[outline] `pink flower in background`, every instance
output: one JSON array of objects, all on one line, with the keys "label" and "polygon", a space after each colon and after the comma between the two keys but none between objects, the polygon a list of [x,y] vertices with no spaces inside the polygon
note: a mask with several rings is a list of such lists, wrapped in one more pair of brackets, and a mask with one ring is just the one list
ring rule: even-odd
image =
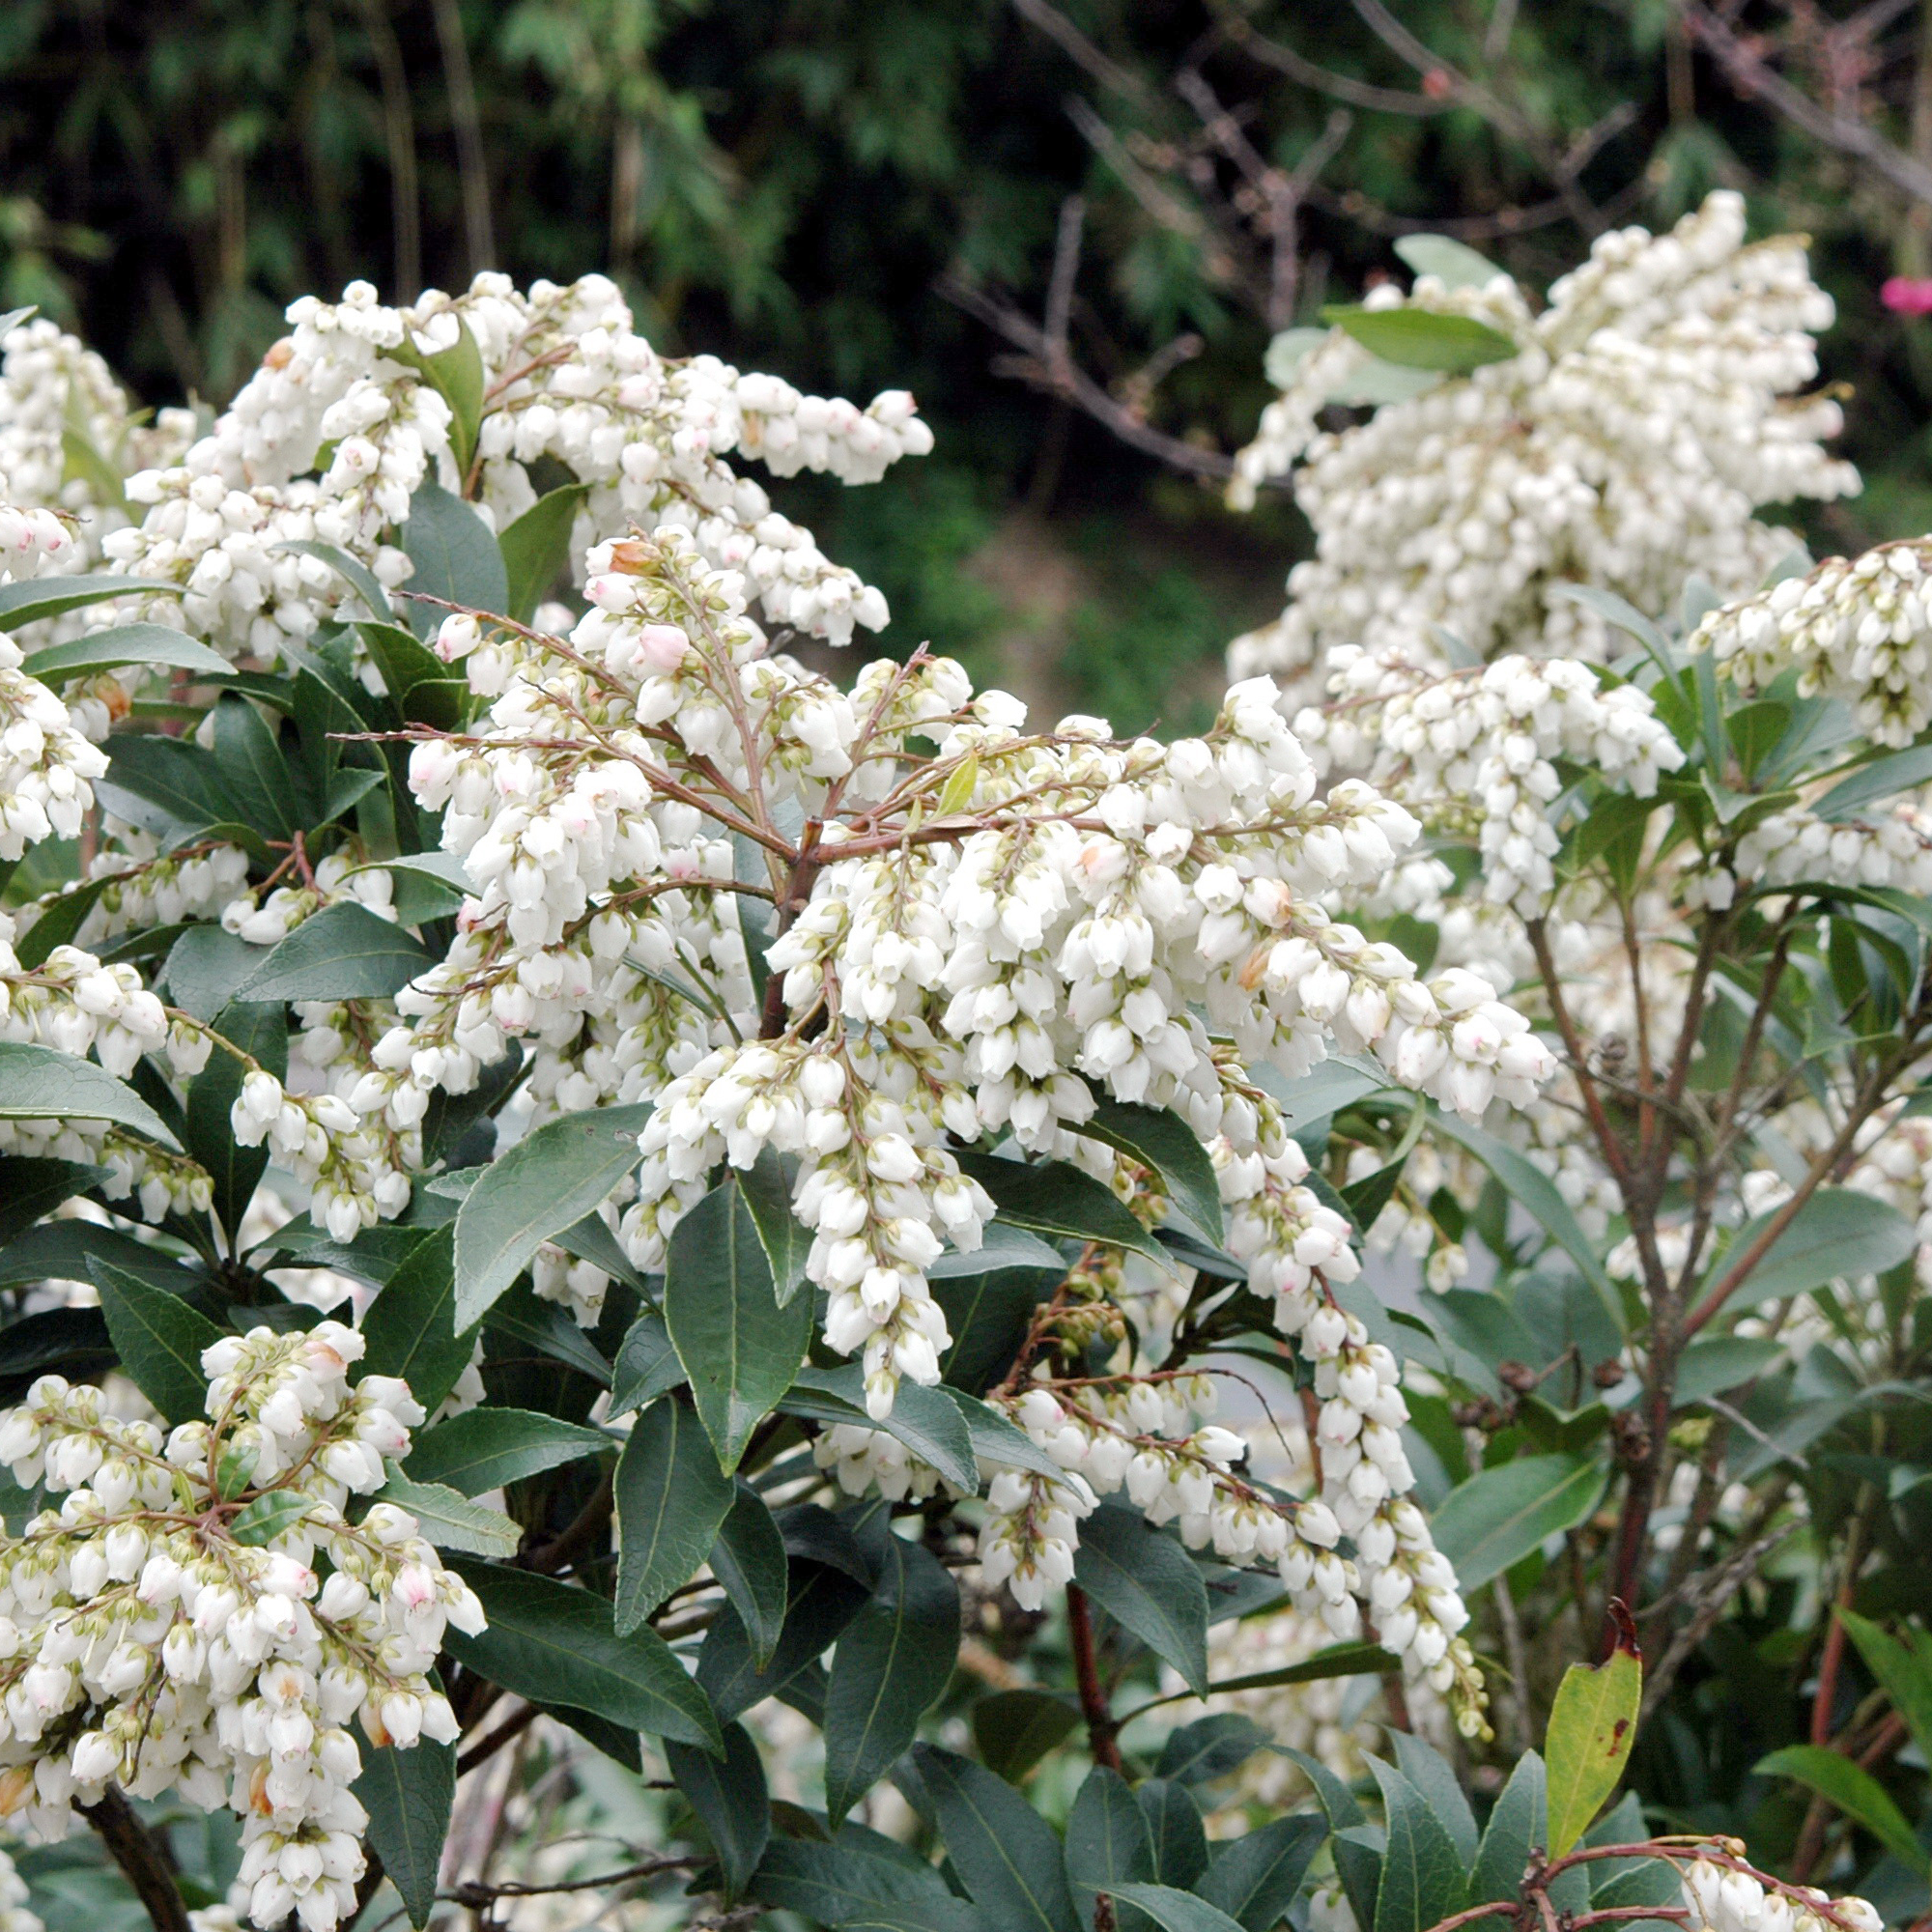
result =
[{"label": "pink flower in background", "polygon": [[1924,316],[1932,313],[1932,279],[1894,276],[1884,282],[1880,293],[1882,303],[1891,311],[1910,316]]}]

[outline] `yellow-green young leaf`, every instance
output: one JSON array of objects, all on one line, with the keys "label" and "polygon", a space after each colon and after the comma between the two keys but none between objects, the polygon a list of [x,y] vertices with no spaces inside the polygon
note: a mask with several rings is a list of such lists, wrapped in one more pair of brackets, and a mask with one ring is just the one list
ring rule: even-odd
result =
[{"label": "yellow-green young leaf", "polygon": [[945,817],[964,810],[970,803],[979,780],[979,762],[977,753],[969,753],[949,777],[939,796],[936,809],[937,815]]},{"label": "yellow-green young leaf", "polygon": [[1600,1666],[1572,1665],[1565,1674],[1553,1704],[1547,1736],[1548,1856],[1559,1859],[1574,1847],[1618,1783],[1632,1748],[1640,1706],[1642,1670],[1634,1646],[1621,1640],[1610,1658]]}]

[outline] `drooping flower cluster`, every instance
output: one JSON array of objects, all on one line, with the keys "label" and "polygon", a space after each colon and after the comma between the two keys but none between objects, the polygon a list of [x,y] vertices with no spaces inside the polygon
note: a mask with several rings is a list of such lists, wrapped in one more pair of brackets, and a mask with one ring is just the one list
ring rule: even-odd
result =
[{"label": "drooping flower cluster", "polygon": [[12,638],[0,632],[0,859],[17,860],[28,846],[50,837],[76,838],[94,798],[89,781],[101,777],[108,767],[105,755],[75,729],[67,707],[46,686],[20,669],[24,654]]},{"label": "drooping flower cluster", "polygon": [[1881,1932],[1883,1918],[1867,1900],[1855,1895],[1833,1897],[1819,1889],[1785,1885],[1742,1867],[1742,1848],[1732,1841],[1733,1855],[1721,1862],[1708,1857],[1697,1858],[1684,1867],[1684,1900],[1692,1915],[1690,1923],[1706,1932]]},{"label": "drooping flower cluster", "polygon": [[1350,645],[1328,653],[1329,706],[1307,706],[1294,717],[1295,732],[1321,762],[1346,770],[1367,765],[1376,781],[1436,830],[1474,839],[1483,860],[1483,897],[1533,916],[1546,905],[1556,884],[1551,863],[1560,839],[1548,810],[1563,788],[1555,761],[1565,758],[1589,767],[1639,798],[1655,794],[1659,774],[1680,768],[1686,756],[1644,692],[1575,662],[1509,656],[1473,670],[1424,669]]},{"label": "drooping flower cluster", "polygon": [[[767,1146],[801,1159],[793,1208],[815,1236],[807,1272],[832,1295],[827,1340],[862,1358],[881,1414],[901,1373],[934,1381],[946,1333],[923,1272],[946,1243],[972,1248],[993,1204],[944,1143],[1010,1132],[1024,1149],[1065,1154],[1094,1104],[1091,1081],[1119,1098],[1176,1107],[1207,1140],[1230,1129],[1228,1091],[1245,1058],[1298,1075],[1329,1049],[1375,1050],[1452,1106],[1527,1099],[1552,1064],[1522,1024],[1466,974],[1438,985],[1321,909],[1319,894],[1378,877],[1414,835],[1413,819],[1360,783],[1315,797],[1315,776],[1265,680],[1233,690],[1211,734],[1172,744],[1114,741],[1096,719],[1030,734],[1013,700],[973,691],[949,661],[868,667],[850,696],[764,645],[737,576],[709,570],[683,538],[607,544],[592,559],[591,609],[563,651],[518,633],[485,648],[467,622],[452,641],[500,694],[475,735],[422,743],[411,775],[476,890],[452,954],[397,1000],[409,1022],[374,1047],[374,1069],[348,1097],[369,1122],[407,1131],[439,1085],[460,1092],[520,1034],[571,1064],[547,1083],[573,1102],[655,1097],[624,1236],[639,1266],[659,1266],[668,1235],[721,1161],[747,1166]],[[744,945],[763,899],[782,909],[760,1003]],[[748,876],[737,875],[730,834],[760,851]],[[1246,1143],[1255,1123],[1243,1101],[1232,1128]]]},{"label": "drooping flower cluster", "polygon": [[[500,531],[538,499],[531,467],[560,461],[588,491],[577,516],[577,551],[630,525],[684,530],[711,564],[740,572],[770,622],[846,642],[855,624],[879,629],[888,615],[881,594],[825,557],[803,528],[773,509],[765,490],[728,466],[733,453],[757,456],[779,476],[809,469],[864,483],[900,457],[929,450],[932,438],[904,392],[887,392],[863,411],[842,400],[804,396],[776,377],[743,374],[710,356],[668,360],[638,333],[615,285],[602,275],[518,291],[503,274],[484,273],[457,298],[432,291],[411,308],[384,306],[368,284],[353,284],[335,305],[305,298],[290,307],[292,328],[209,433],[170,465],[132,476],[127,495],[146,509],[140,525],[110,537],[107,552],[121,568],[182,585],[183,598],[156,602],[156,620],[181,623],[227,649],[274,661],[283,639],[304,639],[352,594],[329,565],[289,546],[321,541],[364,561],[385,586],[405,582],[412,566],[387,533],[408,520],[412,496],[426,481],[469,497]],[[457,422],[440,381],[448,359],[479,358],[484,413],[473,427]]]},{"label": "drooping flower cluster", "polygon": [[1745,690],[1755,689],[1788,668],[1796,669],[1799,694],[1839,698],[1851,708],[1861,729],[1881,745],[1909,745],[1932,719],[1932,538],[1883,544],[1854,559],[1832,557],[1803,576],[1786,577],[1764,591],[1710,612],[1688,640],[1690,650],[1711,650],[1720,670]]},{"label": "drooping flower cluster", "polygon": [[349,1789],[361,1769],[353,1719],[379,1747],[456,1736],[450,1709],[428,1676],[447,1624],[479,1631],[483,1613],[467,1585],[443,1568],[408,1513],[378,1500],[350,1520],[350,1502],[384,1487],[385,1458],[403,1458],[422,1412],[404,1382],[376,1375],[348,1378],[365,1345],[357,1332],[328,1321],[305,1332],[225,1337],[203,1351],[208,1420],[162,1428],[114,1417],[99,1390],[44,1376],[0,1422],[0,1454],[21,1485],[63,1494],[0,1548],[0,1809],[42,1836],[69,1830],[73,1803],[96,1803],[110,1781],[142,1798],[172,1790],[207,1810],[228,1805],[244,1817],[242,1875],[254,1922],[270,1926],[294,1912],[310,1932],[326,1932],[353,1908],[367,1816]]},{"label": "drooping flower cluster", "polygon": [[1744,198],[1723,190],[1661,237],[1634,227],[1599,236],[1587,264],[1553,284],[1541,314],[1507,274],[1461,287],[1425,274],[1406,298],[1390,284],[1370,292],[1366,308],[1471,318],[1507,336],[1517,353],[1379,408],[1368,421],[1333,434],[1317,433],[1318,413],[1375,359],[1340,327],[1303,359],[1237,463],[1235,501],[1252,501],[1255,485],[1300,463],[1294,491],[1316,530],[1317,554],[1292,572],[1284,616],[1233,647],[1235,673],[1300,671],[1342,643],[1422,662],[1440,655],[1439,626],[1483,659],[1504,650],[1601,659],[1607,636],[1600,617],[1558,594],[1569,583],[1596,584],[1649,611],[1670,607],[1693,572],[1728,595],[1747,591],[1792,544],[1753,516],[1762,503],[1840,497],[1857,488],[1856,472],[1821,448],[1841,424],[1834,402],[1794,393],[1817,375],[1812,334],[1832,322],[1833,303],[1810,280],[1801,244],[1790,237],[1747,244]]},{"label": "drooping flower cluster", "polygon": [[0,341],[0,570],[15,581],[42,575],[80,573],[99,561],[103,536],[128,520],[109,478],[174,457],[194,434],[194,414],[185,409],[163,409],[149,425],[136,422],[134,407],[100,356],[48,320],[32,318],[12,327]]}]

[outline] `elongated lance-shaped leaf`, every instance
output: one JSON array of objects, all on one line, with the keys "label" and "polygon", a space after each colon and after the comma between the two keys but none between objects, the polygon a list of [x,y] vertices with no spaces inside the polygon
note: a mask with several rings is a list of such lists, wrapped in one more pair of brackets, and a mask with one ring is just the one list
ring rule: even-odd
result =
[{"label": "elongated lance-shaped leaf", "polygon": [[921,1744],[913,1748],[913,1761],[927,1795],[952,1864],[976,1903],[1003,1932],[1080,1932],[1079,1920],[1065,1871],[1061,1842],[1022,1796],[991,1772],[951,1752]]},{"label": "elongated lance-shaped leaf", "polygon": [[756,1745],[742,1725],[734,1722],[724,1726],[724,1755],[718,1758],[688,1745],[668,1743],[665,1751],[674,1780],[710,1835],[724,1880],[727,1900],[740,1895],[758,1866],[770,1838],[770,1808],[767,1783]]},{"label": "elongated lance-shaped leaf", "polygon": [[1545,1540],[1577,1524],[1593,1512],[1607,1481],[1607,1468],[1590,1458],[1557,1454],[1526,1457],[1486,1468],[1457,1487],[1436,1512],[1433,1525],[1437,1548],[1450,1559],[1464,1592],[1479,1587],[1541,1547]]},{"label": "elongated lance-shaped leaf", "polygon": [[1207,1595],[1200,1572],[1176,1541],[1149,1525],[1139,1513],[1117,1504],[1105,1503],[1082,1524],[1074,1575],[1080,1585],[1113,1618],[1177,1670],[1200,1695],[1207,1690]]},{"label": "elongated lance-shaped leaf", "polygon": [[766,1503],[743,1478],[738,1478],[732,1504],[721,1524],[710,1559],[711,1567],[746,1630],[753,1665],[760,1670],[770,1663],[783,1629],[789,1598],[789,1564],[781,1533]]},{"label": "elongated lance-shaped leaf", "polygon": [[624,1727],[723,1753],[721,1727],[708,1698],[661,1637],[647,1628],[617,1635],[609,1602],[588,1592],[529,1572],[459,1558],[453,1563],[477,1594],[489,1623],[476,1636],[450,1631],[446,1640],[453,1655],[486,1680],[538,1702],[580,1710]]},{"label": "elongated lance-shaped leaf", "polygon": [[1911,1647],[1889,1634],[1870,1620],[1841,1606],[1835,1613],[1869,1669],[1911,1732],[1921,1751],[1932,1757],[1932,1643],[1920,1632],[1910,1632]]},{"label": "elongated lance-shaped leaf", "polygon": [[394,1884],[413,1927],[425,1927],[435,1904],[440,1858],[448,1832],[456,1779],[456,1747],[423,1739],[411,1748],[362,1747],[363,1769],[351,1790],[369,1815],[368,1837],[388,1879]]},{"label": "elongated lance-shaped leaf", "polygon": [[720,1465],[726,1475],[734,1472],[754,1429],[782,1400],[804,1356],[813,1319],[810,1298],[799,1295],[783,1310],[777,1305],[771,1269],[741,1190],[729,1179],[707,1195],[680,1221],[671,1237],[666,1267],[664,1303],[667,1324]]},{"label": "elongated lance-shaped leaf", "polygon": [[1786,1776],[1806,1786],[1873,1834],[1890,1853],[1922,1876],[1932,1869],[1932,1861],[1897,1804],[1867,1771],[1841,1753],[1825,1746],[1795,1745],[1771,1753],[1751,1767],[1756,1775]]},{"label": "elongated lance-shaped leaf", "polygon": [[201,1366],[202,1351],[221,1338],[221,1329],[185,1301],[101,1260],[90,1258],[87,1269],[100,1296],[101,1309],[123,1369],[168,1422],[181,1425],[203,1414],[208,1379]]},{"label": "elongated lance-shaped leaf", "polygon": [[464,1200],[456,1220],[457,1323],[467,1328],[491,1307],[530,1263],[543,1243],[599,1207],[642,1156],[637,1139],[652,1110],[647,1103],[576,1112],[541,1125],[485,1169]]},{"label": "elongated lance-shaped leaf", "polygon": [[734,1498],[732,1483],[722,1472],[695,1410],[671,1396],[652,1404],[639,1415],[616,1466],[614,1495],[619,1550],[615,1608],[615,1627],[621,1635],[639,1626],[705,1562]]},{"label": "elongated lance-shaped leaf", "polygon": [[612,1441],[596,1430],[532,1411],[485,1406],[452,1416],[416,1436],[405,1472],[414,1481],[445,1484],[466,1495],[479,1495],[514,1480],[614,1448]]},{"label": "elongated lance-shaped leaf", "polygon": [[385,1283],[362,1320],[365,1352],[353,1371],[355,1377],[379,1373],[407,1380],[416,1398],[432,1415],[442,1404],[472,1358],[476,1331],[457,1329],[455,1319],[453,1226],[432,1231],[418,1240]]},{"label": "elongated lance-shaped leaf", "polygon": [[888,1535],[878,1587],[872,1599],[840,1636],[828,1684],[824,1721],[827,1816],[838,1820],[911,1743],[922,1716],[946,1689],[959,1649],[960,1614],[958,1589],[944,1567],[922,1546]]},{"label": "elongated lance-shaped leaf", "polygon": [[1218,1181],[1211,1162],[1198,1136],[1175,1111],[1102,1097],[1088,1120],[1074,1124],[1076,1132],[1113,1147],[1159,1175],[1177,1204],[1215,1244],[1225,1239]]},{"label": "elongated lance-shaped leaf", "polygon": [[1396,1769],[1373,1758],[1368,1761],[1382,1793],[1386,1821],[1386,1846],[1377,1902],[1375,1932],[1422,1932],[1462,1909],[1466,1899],[1467,1870],[1447,1829],[1416,1787]]}]

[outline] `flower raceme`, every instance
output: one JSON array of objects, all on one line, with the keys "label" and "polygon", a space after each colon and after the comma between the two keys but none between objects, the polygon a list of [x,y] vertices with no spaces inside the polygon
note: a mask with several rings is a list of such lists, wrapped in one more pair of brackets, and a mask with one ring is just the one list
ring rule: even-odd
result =
[{"label": "flower raceme", "polygon": [[304,1331],[223,1337],[203,1351],[207,1417],[173,1428],[115,1416],[99,1390],[43,1376],[0,1421],[0,1455],[20,1484],[62,1495],[0,1546],[0,1809],[37,1836],[60,1836],[112,1782],[142,1798],[173,1791],[209,1810],[226,1804],[244,1816],[242,1878],[255,1923],[272,1925],[293,1912],[311,1932],[326,1932],[353,1908],[367,1818],[350,1788],[362,1767],[352,1721],[381,1747],[454,1739],[458,1726],[430,1674],[446,1626],[480,1631],[481,1605],[394,1503],[357,1503],[384,1486],[384,1460],[405,1457],[422,1411],[402,1380],[375,1375],[349,1381],[363,1337],[335,1321]]},{"label": "flower raceme", "polygon": [[1330,401],[1353,401],[1377,358],[1341,327],[1322,336],[1293,369],[1237,463],[1232,499],[1246,506],[1263,480],[1289,472],[1316,533],[1316,556],[1294,567],[1283,616],[1233,646],[1234,670],[1300,673],[1341,644],[1439,661],[1443,632],[1485,660],[1502,650],[1599,660],[1615,652],[1603,618],[1565,595],[1572,583],[1598,584],[1650,612],[1670,607],[1693,572],[1729,596],[1748,592],[1791,547],[1789,536],[1754,517],[1757,506],[1804,497],[1828,500],[1857,490],[1857,471],[1821,447],[1842,423],[1836,403],[1798,391],[1818,374],[1813,334],[1833,320],[1833,302],[1810,279],[1801,242],[1789,236],[1747,243],[1744,197],[1721,190],[1662,236],[1633,227],[1600,235],[1585,264],[1553,284],[1542,308],[1501,269],[1459,284],[1423,273],[1406,296],[1390,283],[1371,292],[1364,306],[1375,314],[1411,311],[1474,320],[1501,333],[1517,353],[1460,375],[1422,377],[1361,424],[1319,433],[1316,418]]},{"label": "flower raceme", "polygon": [[[923,1272],[947,1245],[974,1248],[993,1205],[949,1145],[1009,1136],[1028,1152],[1069,1155],[1098,1091],[1180,1112],[1203,1140],[1245,1158],[1259,1146],[1246,1065],[1299,1075],[1330,1049],[1378,1052],[1400,1079],[1465,1111],[1527,1099],[1553,1065],[1522,1021],[1470,974],[1425,982],[1396,950],[1328,917],[1321,895],[1377,877],[1417,835],[1412,817],[1360,782],[1317,795],[1315,775],[1265,679],[1235,688],[1209,734],[1171,745],[1113,739],[1102,721],[1075,717],[1038,733],[1003,693],[978,695],[949,660],[869,665],[849,696],[765,644],[737,574],[711,570],[679,534],[610,542],[588,559],[592,609],[565,640],[456,616],[440,640],[495,698],[475,731],[424,736],[412,757],[412,781],[474,888],[451,955],[398,998],[399,1022],[347,1099],[371,1129],[408,1132],[438,1086],[461,1092],[520,1035],[574,1054],[551,1085],[559,1105],[655,1098],[622,1237],[639,1267],[660,1266],[669,1233],[722,1162],[746,1168],[768,1147],[800,1160],[793,1208],[814,1236],[807,1273],[832,1296],[825,1333],[836,1351],[863,1356],[874,1414],[887,1413],[898,1377],[935,1382],[947,1334]],[[745,948],[761,901],[778,909],[758,996]],[[271,1094],[238,1101],[237,1133],[265,1131]]]}]

